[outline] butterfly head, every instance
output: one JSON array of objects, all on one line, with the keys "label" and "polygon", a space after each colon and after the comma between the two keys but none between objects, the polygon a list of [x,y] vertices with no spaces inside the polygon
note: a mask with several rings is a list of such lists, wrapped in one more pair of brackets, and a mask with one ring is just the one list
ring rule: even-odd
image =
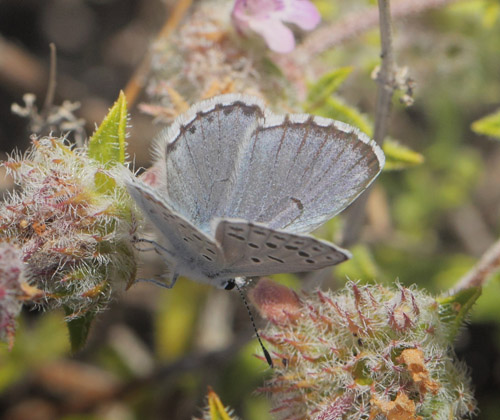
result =
[{"label": "butterfly head", "polygon": [[247,283],[247,279],[243,277],[236,277],[226,280],[224,280],[221,284],[221,288],[225,290],[231,290],[235,288],[236,286],[241,287],[242,287]]}]

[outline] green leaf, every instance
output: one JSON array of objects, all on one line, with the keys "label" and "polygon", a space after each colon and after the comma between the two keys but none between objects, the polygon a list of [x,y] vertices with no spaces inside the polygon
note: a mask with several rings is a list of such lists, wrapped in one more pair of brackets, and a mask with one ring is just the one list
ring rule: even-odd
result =
[{"label": "green leaf", "polygon": [[328,98],[332,95],[345,80],[354,69],[351,67],[342,67],[324,75],[315,83],[310,86],[307,101],[305,109],[308,113],[323,105]]},{"label": "green leaf", "polygon": [[392,139],[389,138],[384,141],[383,149],[386,159],[384,170],[399,170],[418,165],[424,162],[424,156],[414,151]]},{"label": "green leaf", "polygon": [[[93,320],[95,316],[95,312],[90,311],[79,317],[70,319],[67,321],[67,325],[69,333],[72,352],[76,352],[83,348],[85,344],[89,334],[91,325]],[[68,307],[64,307],[65,313],[67,317],[74,315],[74,311]]]},{"label": "green leaf", "polygon": [[460,328],[464,323],[473,305],[481,294],[481,287],[472,287],[467,289],[462,290],[451,296],[441,297],[436,299],[439,305],[439,316],[442,322],[448,325],[449,329],[448,336],[450,340],[453,340],[456,336]]},{"label": "green leaf", "polygon": [[499,139],[500,139],[500,109],[495,112],[480,119],[472,123],[471,127],[473,131],[479,134],[485,135]]},{"label": "green leaf", "polygon": [[346,104],[338,97],[334,96],[326,99],[323,105],[315,110],[315,113],[322,116],[338,120],[354,126],[358,128],[370,137],[371,137],[373,132],[372,125],[368,118],[354,107]]},{"label": "green leaf", "polygon": [[213,390],[209,389],[208,400],[210,420],[231,420],[231,417],[223,405],[219,397]]},{"label": "green leaf", "polygon": [[120,92],[119,98],[112,107],[103,121],[89,140],[88,149],[88,156],[93,159],[98,161],[109,167],[119,163],[125,163],[125,149],[126,145],[125,140],[126,136],[127,116],[127,105],[124,93]]}]

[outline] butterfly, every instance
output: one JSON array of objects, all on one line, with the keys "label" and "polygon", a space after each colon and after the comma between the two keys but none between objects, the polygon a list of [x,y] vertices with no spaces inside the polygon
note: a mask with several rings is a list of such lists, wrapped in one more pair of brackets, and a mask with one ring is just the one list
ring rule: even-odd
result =
[{"label": "butterfly", "polygon": [[385,161],[384,154],[377,144],[355,128],[339,121],[303,114],[278,116],[266,109],[258,98],[231,94],[219,96],[197,103],[158,136],[155,150],[157,175],[161,181],[153,187],[134,177],[128,178],[125,184],[132,198],[161,235],[162,243],[155,246],[164,257],[169,268],[168,287],[172,287],[179,276],[229,289],[246,278],[276,274],[312,271],[340,263],[352,257],[349,252],[327,241],[316,239],[308,234],[345,208],[369,186],[381,171]]}]

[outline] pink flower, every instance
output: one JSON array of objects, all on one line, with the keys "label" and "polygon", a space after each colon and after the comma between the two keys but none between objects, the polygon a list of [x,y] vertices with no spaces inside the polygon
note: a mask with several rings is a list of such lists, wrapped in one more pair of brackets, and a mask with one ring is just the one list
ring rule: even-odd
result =
[{"label": "pink flower", "polygon": [[320,14],[314,5],[308,0],[236,0],[232,13],[232,17],[235,25],[238,30],[243,31],[249,28],[263,37],[271,50],[281,53],[286,53],[292,51],[295,46],[295,42],[293,32],[282,22],[288,22],[293,23],[305,30],[311,30],[315,28],[320,20]]}]

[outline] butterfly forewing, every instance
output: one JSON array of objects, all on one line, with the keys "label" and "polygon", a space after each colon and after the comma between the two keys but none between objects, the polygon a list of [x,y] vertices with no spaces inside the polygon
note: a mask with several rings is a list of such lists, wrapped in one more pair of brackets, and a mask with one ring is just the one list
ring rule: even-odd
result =
[{"label": "butterfly forewing", "polygon": [[166,242],[166,248],[170,251],[172,256],[176,260],[182,265],[186,260],[196,264],[200,271],[205,271],[210,272],[217,271],[222,264],[223,256],[217,245],[208,237],[202,232],[195,227],[186,219],[172,210],[166,202],[155,194],[150,188],[138,181],[131,181],[126,184],[132,197],[138,205],[156,227],[162,233],[162,237]]},{"label": "butterfly forewing", "polygon": [[224,272],[237,276],[258,276],[282,273],[302,272],[315,270],[337,264],[350,258],[350,254],[346,251],[331,244],[305,235],[298,235],[272,229],[265,226],[244,221],[220,219],[216,225],[215,230],[216,241],[222,250],[224,257]]},{"label": "butterfly forewing", "polygon": [[268,115],[261,125],[253,132],[244,152],[240,154],[236,172],[237,176],[224,216],[241,218],[264,223],[272,228],[298,233],[309,232],[331,218],[354,200],[368,186],[381,170],[384,162],[383,155],[379,147],[364,135],[352,127],[330,120],[304,115],[294,115],[283,117]]},{"label": "butterfly forewing", "polygon": [[160,143],[162,149],[160,153],[166,161],[166,189],[171,202],[175,204],[175,208],[208,234],[212,218],[222,214],[227,202],[227,198],[233,189],[238,151],[254,129],[264,113],[259,102],[255,100],[242,101],[235,94],[203,102],[198,107],[194,107],[181,119],[175,122],[166,134],[165,141]]}]

